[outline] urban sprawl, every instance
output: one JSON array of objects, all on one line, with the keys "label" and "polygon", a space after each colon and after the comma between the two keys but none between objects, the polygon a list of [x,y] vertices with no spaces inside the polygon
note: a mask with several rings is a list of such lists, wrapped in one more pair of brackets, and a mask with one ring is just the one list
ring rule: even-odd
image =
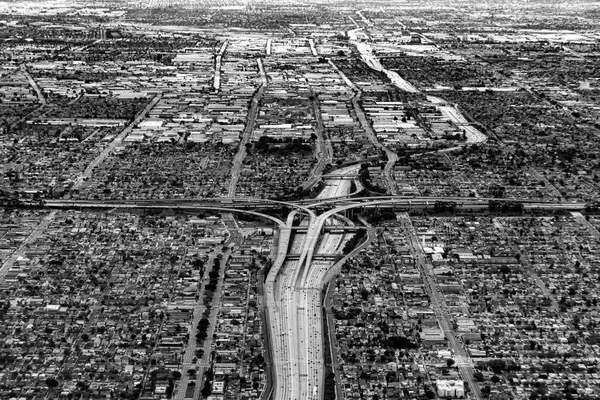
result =
[{"label": "urban sprawl", "polygon": [[0,399],[353,400],[437,399],[550,400],[600,400],[600,4],[585,0],[481,2],[463,0],[401,1],[157,0],[148,1],[0,1]]}]

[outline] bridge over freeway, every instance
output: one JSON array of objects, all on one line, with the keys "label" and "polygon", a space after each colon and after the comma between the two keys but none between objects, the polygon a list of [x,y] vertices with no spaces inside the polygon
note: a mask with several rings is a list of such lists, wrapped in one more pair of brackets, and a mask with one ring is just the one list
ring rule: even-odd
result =
[{"label": "bridge over freeway", "polygon": [[[335,226],[323,226],[321,233],[355,233],[361,230],[366,230],[366,227],[358,226],[351,226],[337,225]],[[290,229],[296,233],[304,233],[308,231],[308,227],[304,226],[295,226]]]},{"label": "bridge over freeway", "polygon": [[429,196],[418,197],[396,196],[378,196],[376,197],[362,197],[327,200],[313,199],[296,203],[264,199],[242,198],[238,199],[224,198],[199,199],[119,200],[112,201],[92,200],[40,200],[33,202],[27,199],[0,199],[0,206],[20,207],[77,208],[108,209],[118,208],[157,209],[178,209],[183,211],[204,210],[213,210],[229,212],[280,210],[288,208],[310,216],[315,216],[314,211],[333,211],[349,217],[354,211],[368,209],[390,209],[398,211],[407,211],[413,209],[433,209],[437,204],[451,203],[458,210],[464,209],[477,210],[488,208],[490,201],[519,203],[526,210],[541,210],[554,211],[558,210],[573,211],[582,211],[586,209],[586,203],[578,202],[571,203],[565,202],[548,202],[532,200],[513,200],[498,198],[435,197]]},{"label": "bridge over freeway", "polygon": [[[343,257],[339,255],[325,254],[313,254],[311,259],[314,260],[335,261],[337,261]],[[301,254],[288,254],[286,257],[287,260],[299,260],[301,256]]]},{"label": "bridge over freeway", "polygon": [[360,176],[357,174],[351,174],[339,175],[333,174],[329,174],[327,175],[323,175],[322,178],[324,180],[354,180],[358,178]]}]

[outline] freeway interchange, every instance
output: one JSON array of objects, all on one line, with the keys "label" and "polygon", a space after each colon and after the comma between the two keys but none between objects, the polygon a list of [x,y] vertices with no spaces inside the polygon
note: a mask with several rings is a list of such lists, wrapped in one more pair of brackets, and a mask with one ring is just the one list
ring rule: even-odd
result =
[{"label": "freeway interchange", "polygon": [[[345,233],[321,233],[325,225],[352,225],[351,221],[336,215],[337,210],[331,210],[323,214],[316,216],[312,211],[299,223],[306,226],[306,232],[292,232],[292,227],[297,211],[293,211],[289,216],[280,238],[278,257],[265,282],[265,293],[269,315],[272,347],[275,369],[274,399],[311,399],[316,400],[322,397],[324,381],[324,369],[322,319],[321,307],[322,301],[321,293],[328,273],[335,263],[335,259],[318,257],[321,255],[341,255],[343,246],[352,234]],[[342,178],[331,182],[320,194],[319,198],[347,194],[350,189],[350,183]],[[299,254],[298,258],[289,258],[288,254]]]},{"label": "freeway interchange", "polygon": [[[316,199],[298,202],[286,202],[270,200],[241,198],[188,199],[166,200],[97,201],[47,200],[38,205],[54,209],[75,208],[98,209],[171,209],[187,211],[211,210],[222,213],[234,213],[243,212],[271,220],[279,226],[279,241],[274,263],[265,279],[264,290],[269,346],[272,368],[272,389],[262,398],[271,398],[275,400],[322,399],[324,390],[323,322],[322,318],[323,289],[335,274],[336,261],[342,257],[342,248],[357,230],[351,221],[342,215],[349,210],[371,208],[389,208],[393,210],[421,209],[432,208],[439,202],[454,203],[458,209],[482,210],[488,207],[491,200],[499,201],[502,199],[414,197],[404,196],[352,197],[350,191],[352,180],[345,178],[354,174],[359,166],[351,166],[338,171],[327,180],[327,185]],[[579,211],[585,208],[585,203],[544,202],[523,200],[518,202],[526,209],[558,210]],[[465,379],[472,385],[472,370],[470,360],[449,329],[444,329],[449,345],[460,358],[458,364]],[[285,221],[266,212],[275,210],[286,212],[291,209]],[[422,264],[421,272],[432,288],[430,273],[426,265]],[[438,314],[442,327],[448,327],[445,315]],[[431,294],[435,304],[439,304],[438,293],[433,289]],[[414,247],[418,248],[418,243],[412,239]],[[473,398],[481,398],[474,391]]]},{"label": "freeway interchange", "polygon": [[[386,208],[396,211],[406,211],[412,209],[432,209],[440,204],[451,204],[457,209],[480,210],[489,208],[491,201],[500,201],[504,199],[448,197],[444,198],[389,195],[373,197],[361,197],[351,192],[352,182],[357,179],[358,165],[352,165],[331,173],[325,181],[326,185],[315,199],[293,202],[248,198],[226,198],[111,201],[85,200],[44,200],[37,205],[54,209],[73,208],[100,209],[171,209],[186,211],[210,210],[221,213],[247,213],[270,220],[279,226],[279,239],[274,262],[264,281],[264,295],[266,310],[266,332],[272,369],[270,389],[261,398],[277,400],[319,400],[323,398],[325,375],[323,336],[323,289],[334,276],[345,245],[357,231],[357,227],[344,215],[353,209]],[[470,359],[449,328],[447,317],[439,310],[440,298],[432,279],[430,271],[421,253],[419,264],[424,280],[429,283],[430,293],[449,345],[459,357],[458,364],[464,379],[475,388]],[[582,211],[587,205],[582,203],[547,202],[522,200],[513,202],[527,209]],[[287,213],[285,220],[272,215],[272,211]],[[419,252],[418,241],[412,236],[413,251]],[[474,388],[473,397],[479,400],[480,394]],[[407,236],[415,233],[410,229],[405,229]]]}]

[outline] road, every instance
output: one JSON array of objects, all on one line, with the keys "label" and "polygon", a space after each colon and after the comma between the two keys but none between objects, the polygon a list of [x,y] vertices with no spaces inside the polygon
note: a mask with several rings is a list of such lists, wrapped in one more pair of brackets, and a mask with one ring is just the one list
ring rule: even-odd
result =
[{"label": "road", "polygon": [[362,11],[356,11],[356,14],[360,16],[363,21],[366,25],[371,27],[372,26],[374,25],[372,21],[368,20],[364,15]]},{"label": "road", "polygon": [[317,137],[315,144],[315,154],[316,152],[317,163],[309,175],[308,179],[301,185],[305,190],[313,186],[321,179],[323,171],[326,165],[332,163],[333,150],[330,141],[324,139],[324,126],[321,111],[317,97],[314,93],[311,100],[314,116],[317,122],[315,130],[315,134]]},{"label": "road", "polygon": [[34,90],[38,98],[38,100],[42,105],[46,105],[48,103],[47,102],[41,91],[39,87],[33,78],[28,71],[25,64],[21,64],[20,67],[21,70],[26,77],[29,83]]},{"label": "road", "polygon": [[[231,254],[231,249],[228,249],[223,255],[220,264],[218,283],[213,295],[212,305],[208,319],[209,321],[209,325],[207,331],[207,339],[203,341],[202,348],[203,352],[203,356],[198,362],[195,391],[194,399],[199,398],[199,394],[203,384],[204,373],[209,369],[212,356],[212,338],[215,332],[217,323],[217,318],[220,312],[221,304],[221,296],[225,272],[227,268],[226,266],[226,262]],[[212,266],[207,264],[205,269],[209,270]],[[203,311],[205,310],[205,306],[201,306]],[[195,337],[191,337],[190,339],[195,341]],[[209,282],[206,279],[204,283]]]},{"label": "road", "polygon": [[241,167],[247,153],[246,145],[248,144],[256,123],[256,119],[258,115],[259,104],[265,90],[267,82],[266,74],[263,67],[262,61],[259,57],[257,61],[261,77],[261,84],[253,95],[250,106],[245,127],[243,132],[241,141],[237,152],[234,158],[233,163],[230,183],[228,191],[228,196],[234,199],[236,189],[240,174]]},{"label": "road", "polygon": [[229,40],[226,40],[221,46],[217,54],[215,62],[215,72],[213,86],[216,92],[220,90],[221,80],[221,69],[222,59],[227,47],[229,43]]},{"label": "road", "polygon": [[310,38],[308,40],[312,55],[316,57],[319,55],[315,46],[314,39]]},{"label": "road", "polygon": [[54,219],[58,212],[57,210],[53,210],[46,216],[40,222],[32,231],[29,235],[23,242],[10,256],[2,265],[0,268],[0,282],[3,281],[8,271],[12,268],[14,264],[20,257],[24,257],[26,251],[39,237],[47,228]]},{"label": "road", "polygon": [[445,100],[434,96],[427,96],[427,98],[431,103],[435,104],[438,109],[442,114],[456,125],[465,131],[466,139],[467,137],[466,143],[469,144],[477,143],[486,141],[487,137],[477,129],[470,123],[468,121],[457,108],[456,106],[448,104]]},{"label": "road", "polygon": [[558,200],[562,200],[564,199],[562,195],[558,189],[550,182],[548,180],[546,177],[533,167],[532,166],[529,170],[534,176],[545,184],[546,188],[553,192],[557,199]]},{"label": "road", "polygon": [[[348,32],[348,36],[351,38],[350,42],[355,45],[365,63],[371,68],[377,71],[385,73],[388,78],[395,86],[404,91],[411,93],[421,93],[418,89],[409,82],[402,78],[397,72],[386,69],[374,53],[370,44],[357,39],[356,32],[361,31],[363,28],[358,28]],[[471,124],[469,123],[456,106],[447,104],[444,100],[433,96],[426,96],[429,101],[436,106],[443,115],[464,131],[467,139],[466,144],[478,143],[487,140],[487,137]],[[393,166],[396,160],[391,161],[389,151],[388,154],[388,162],[385,173],[386,175],[393,174]],[[364,129],[369,124],[364,124],[357,111]],[[420,35],[424,40],[429,40]],[[368,135],[371,132],[367,131]]]},{"label": "road", "polygon": [[450,318],[445,311],[444,300],[438,285],[435,279],[431,266],[426,260],[426,258],[411,221],[407,213],[401,213],[398,218],[403,228],[409,243],[418,268],[424,281],[426,290],[430,296],[432,309],[435,313],[438,322],[453,352],[457,367],[459,368],[462,377],[468,384],[474,399],[479,400],[483,398],[479,387],[473,376],[473,365],[469,355],[452,330],[450,323]]},{"label": "road", "polygon": [[[182,376],[177,383],[176,391],[174,396],[175,400],[184,400],[185,398],[186,390],[190,382],[190,377],[186,372],[190,369],[197,369],[197,363],[193,363],[193,359],[195,358],[195,351],[197,347],[197,341],[195,337],[196,333],[196,328],[199,322],[202,318],[202,314],[206,309],[202,301],[197,301],[194,305],[192,321],[189,327],[189,339],[186,347],[181,370]],[[208,276],[217,253],[211,253],[204,267],[204,273],[201,279],[201,282],[208,282]],[[203,284],[199,292],[199,299],[202,300],[205,292],[204,286]],[[196,390],[199,390],[199,382],[196,382]],[[195,382],[197,380],[191,380]]]},{"label": "road", "polygon": [[[329,212],[318,216],[311,214],[300,223],[308,228],[305,233],[296,232],[292,235],[291,230],[296,212],[295,210],[288,218],[285,231],[280,237],[280,248],[279,262],[271,269],[265,284],[265,294],[270,323],[275,374],[274,400],[320,399],[323,393],[324,375],[322,303],[322,293],[328,273],[335,264],[335,260],[315,257],[318,255],[342,255],[342,247],[352,235],[345,233],[321,233],[324,225],[346,225],[350,222]],[[350,188],[350,181],[343,179],[334,179],[317,197],[322,198],[347,193]],[[286,259],[289,247],[289,254],[301,254],[298,259]]]},{"label": "road", "polygon": [[591,235],[595,238],[600,238],[600,231],[593,225],[579,212],[571,212],[572,216],[581,224],[587,228]]},{"label": "road", "polygon": [[[338,198],[350,193],[352,179],[337,179],[333,180],[327,180],[326,185],[321,192],[317,197],[317,200],[324,199]],[[354,175],[358,173],[360,166],[358,165],[354,165],[346,167],[337,170],[332,173],[337,176],[350,175]]]},{"label": "road", "polygon": [[94,168],[100,164],[113,152],[116,147],[120,145],[125,138],[132,130],[147,114],[158,102],[162,97],[162,93],[155,96],[150,102],[137,116],[132,123],[127,126],[88,166],[84,172],[78,177],[71,190],[76,190],[80,188],[84,182],[86,180],[92,175]]},{"label": "road", "polygon": [[[294,202],[288,202],[260,199],[241,199],[237,201],[227,198],[160,200],[117,200],[113,201],[79,200],[45,200],[46,207],[67,209],[74,208],[110,209],[114,208],[129,209],[171,209],[194,210],[213,210],[223,212],[242,212],[262,217],[273,221],[280,226],[286,226],[281,220],[270,215],[250,210],[255,208],[260,210],[266,208],[276,209],[287,207],[307,213],[316,208],[336,208],[339,212],[357,208],[367,208],[380,206],[397,207],[404,207],[410,209],[420,209],[433,208],[437,201],[454,202],[459,209],[480,210],[488,207],[488,200],[495,200],[501,201],[507,199],[493,198],[416,196],[404,196],[384,195],[386,196],[362,197],[354,197],[340,196],[328,199],[312,199],[308,201]],[[586,203],[554,202],[547,202],[532,200],[510,200],[523,204],[526,210],[555,211],[553,210],[581,211],[586,208]]]},{"label": "road", "polygon": [[395,86],[404,91],[412,93],[419,93],[418,89],[413,86],[412,84],[405,80],[397,73],[387,69],[382,66],[379,59],[375,55],[373,52],[372,46],[368,43],[356,40],[356,32],[361,31],[362,28],[351,31],[348,31],[348,35],[351,39],[350,42],[355,45],[360,54],[362,59],[368,66],[374,70],[385,73],[386,75]]},{"label": "road", "polygon": [[397,194],[397,189],[393,175],[393,169],[395,164],[398,159],[398,155],[380,142],[379,141],[376,134],[366,116],[362,108],[358,102],[360,100],[361,92],[352,99],[353,106],[360,123],[371,142],[377,147],[381,149],[385,152],[388,159],[383,173],[384,179],[388,192],[393,195]]},{"label": "road", "polygon": [[[503,239],[513,250],[515,254],[521,254],[520,262],[524,268],[522,271],[525,276],[531,279],[540,290],[544,296],[551,300],[551,310],[559,310],[559,305],[555,295],[551,293],[546,285],[540,277],[533,265],[531,265],[530,259],[531,255],[526,248],[520,246],[514,242],[514,238],[519,236],[514,228],[509,228],[504,224],[502,220],[498,218],[494,218],[492,221],[495,228],[496,228]],[[510,229],[512,236],[509,236],[507,231]]]},{"label": "road", "polygon": [[335,331],[335,324],[332,309],[332,301],[333,295],[332,284],[332,279],[340,272],[341,268],[348,259],[358,253],[363,249],[369,246],[372,240],[376,238],[376,232],[364,219],[359,218],[364,225],[368,227],[366,240],[359,246],[338,262],[328,272],[328,276],[324,279],[327,284],[327,291],[323,303],[325,308],[328,331],[331,359],[331,366],[332,370],[335,375],[336,399],[343,399],[343,390],[341,385],[340,368],[338,361],[339,359]]},{"label": "road", "polygon": [[398,159],[398,155],[380,142],[379,141],[376,134],[359,103],[359,101],[362,95],[362,92],[336,65],[330,58],[329,63],[333,68],[339,74],[346,85],[356,92],[352,100],[352,104],[360,124],[367,135],[371,143],[385,152],[388,160],[383,173],[388,192],[392,194],[397,194],[397,188],[393,174],[393,169],[395,164]]}]

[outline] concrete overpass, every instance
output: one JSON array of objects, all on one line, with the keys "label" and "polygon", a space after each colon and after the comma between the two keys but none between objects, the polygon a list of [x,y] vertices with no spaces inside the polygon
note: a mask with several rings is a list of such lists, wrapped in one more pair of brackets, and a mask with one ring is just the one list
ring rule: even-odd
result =
[{"label": "concrete overpass", "polygon": [[327,175],[323,175],[322,178],[324,180],[356,180],[359,176],[358,174],[340,175],[333,174],[329,174]]},{"label": "concrete overpass", "polygon": [[[367,229],[365,227],[355,226],[323,226],[321,233],[355,233],[361,230]],[[309,227],[303,226],[295,226],[290,229],[294,232],[298,233],[307,232]]]},{"label": "concrete overpass", "polygon": [[434,207],[436,202],[447,203],[456,203],[456,208],[473,209],[487,208],[489,200],[498,201],[509,201],[523,204],[526,209],[557,209],[579,211],[585,209],[586,204],[579,202],[572,203],[564,202],[548,202],[529,199],[479,198],[462,197],[406,196],[383,195],[385,196],[324,199],[312,199],[299,202],[291,202],[263,199],[244,198],[236,199],[227,198],[195,199],[133,200],[46,200],[38,205],[53,208],[113,208],[117,207],[156,208],[203,209],[224,208],[231,212],[258,209],[279,209],[286,207],[314,216],[314,210],[334,209],[340,207],[344,209],[355,208],[370,208],[374,207],[385,208],[403,207],[414,208],[425,208]]}]

